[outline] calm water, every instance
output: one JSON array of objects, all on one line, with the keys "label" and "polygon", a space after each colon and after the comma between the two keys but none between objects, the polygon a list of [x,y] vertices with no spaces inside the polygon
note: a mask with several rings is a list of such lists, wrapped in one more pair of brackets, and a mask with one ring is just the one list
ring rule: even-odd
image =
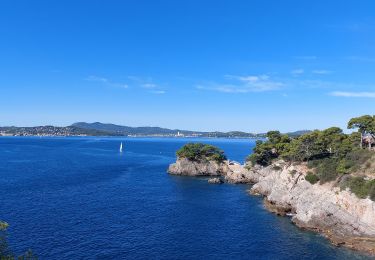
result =
[{"label": "calm water", "polygon": [[[323,238],[316,234],[302,231],[291,224],[289,219],[275,216],[264,209],[260,198],[247,195],[247,185],[208,185],[207,179],[173,176],[166,174],[167,165],[175,160],[174,152],[181,146],[192,139],[126,139],[104,138],[0,138],[0,219],[7,221],[11,226],[9,230],[11,247],[18,253],[31,248],[43,259],[210,259],[362,259],[360,255],[347,250],[333,247]],[[199,140],[216,145],[225,150],[230,159],[242,162],[255,143],[251,140],[210,140]],[[124,141],[125,151],[121,156],[118,151],[120,140]]]}]

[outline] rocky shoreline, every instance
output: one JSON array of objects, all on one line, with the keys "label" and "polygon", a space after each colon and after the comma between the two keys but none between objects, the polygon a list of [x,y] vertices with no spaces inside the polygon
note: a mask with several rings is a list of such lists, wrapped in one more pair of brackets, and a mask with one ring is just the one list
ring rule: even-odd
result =
[{"label": "rocky shoreline", "polygon": [[220,177],[229,183],[244,183],[253,184],[249,190],[250,194],[264,196],[264,205],[270,211],[282,216],[288,215],[297,226],[324,234],[333,244],[345,247],[375,255],[375,202],[369,199],[360,199],[348,190],[342,190],[333,183],[319,184],[312,184],[305,180],[308,169],[305,164],[294,164],[278,161],[267,167],[257,166],[251,167],[234,162],[227,161],[219,162],[211,161],[193,162],[186,159],[178,159],[175,163],[170,165],[168,172],[176,175]]}]

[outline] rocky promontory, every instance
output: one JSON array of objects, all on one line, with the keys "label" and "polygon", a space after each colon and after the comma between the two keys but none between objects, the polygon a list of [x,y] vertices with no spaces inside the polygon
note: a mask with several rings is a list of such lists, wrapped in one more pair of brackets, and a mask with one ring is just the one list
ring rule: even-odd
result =
[{"label": "rocky promontory", "polygon": [[245,169],[239,162],[229,161],[221,150],[214,146],[197,143],[189,143],[176,152],[177,158],[176,162],[170,165],[167,172],[174,175],[197,176],[219,176],[229,183],[248,183],[252,182],[253,172]]},{"label": "rocky promontory", "polygon": [[177,175],[196,176],[220,176],[225,170],[226,172],[225,164],[223,163],[211,160],[211,161],[207,160],[195,161],[190,160],[186,158],[178,158],[177,161],[169,166],[168,171],[171,174]]},{"label": "rocky promontory", "polygon": [[[355,178],[350,176],[344,176],[333,181],[322,182],[312,179],[310,175],[317,176],[305,162],[292,162],[279,159],[273,161],[268,165],[263,165],[250,163],[243,165],[226,159],[221,151],[215,150],[222,156],[220,160],[214,159],[218,156],[204,156],[199,152],[188,158],[183,152],[177,153],[177,161],[169,166],[168,172],[175,175],[198,176],[213,176],[208,183],[219,183],[224,180],[229,183],[243,183],[254,184],[248,188],[251,194],[264,196],[264,204],[267,209],[279,215],[290,216],[293,223],[302,228],[322,233],[336,245],[343,246],[375,255],[375,202],[367,195],[361,197],[347,187],[339,185],[347,178]],[[200,146],[199,151],[207,149]]]}]

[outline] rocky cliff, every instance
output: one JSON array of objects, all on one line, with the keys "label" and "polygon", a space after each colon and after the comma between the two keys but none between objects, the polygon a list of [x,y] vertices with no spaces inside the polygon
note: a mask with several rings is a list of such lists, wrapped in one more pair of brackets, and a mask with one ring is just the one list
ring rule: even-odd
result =
[{"label": "rocky cliff", "polygon": [[253,194],[257,194],[265,196],[265,204],[268,209],[280,215],[288,215],[292,216],[292,221],[297,225],[303,228],[320,232],[327,236],[335,245],[343,245],[355,249],[375,254],[375,203],[369,199],[359,199],[354,194],[347,190],[342,190],[333,183],[327,183],[323,185],[317,184],[312,185],[304,179],[308,170],[304,164],[296,165],[290,164],[280,161],[268,167],[259,167],[253,169],[255,174],[258,174],[258,179],[249,191]]},{"label": "rocky cliff", "polygon": [[210,161],[206,160],[198,161],[192,161],[185,158],[179,158],[175,163],[170,165],[168,169],[168,173],[176,175],[197,176],[219,176],[223,174],[223,173],[227,171],[225,163],[220,163],[216,161]]},{"label": "rocky cliff", "polygon": [[225,179],[225,181],[232,183],[248,183],[253,182],[253,179],[256,174],[252,171],[248,171],[241,165],[239,163],[226,160],[222,162],[204,160],[200,161],[191,161],[185,158],[178,158],[176,162],[170,165],[168,169],[168,173],[176,175],[195,176],[220,176]]}]

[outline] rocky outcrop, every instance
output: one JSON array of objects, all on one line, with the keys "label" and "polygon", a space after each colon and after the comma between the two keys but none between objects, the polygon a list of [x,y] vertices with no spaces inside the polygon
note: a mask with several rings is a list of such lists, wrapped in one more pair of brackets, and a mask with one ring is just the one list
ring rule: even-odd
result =
[{"label": "rocky outcrop", "polygon": [[168,169],[168,173],[176,175],[197,176],[223,176],[224,180],[230,183],[251,183],[257,180],[258,175],[251,170],[247,169],[239,163],[231,161],[226,161],[220,162],[203,160],[205,161],[192,161],[185,158],[178,158],[176,162],[170,165]]},{"label": "rocky outcrop", "polygon": [[223,182],[224,181],[220,178],[210,178],[208,181],[208,183],[213,184],[222,184]]},{"label": "rocky outcrop", "polygon": [[208,160],[200,161],[192,161],[185,158],[178,158],[176,162],[170,165],[168,169],[168,173],[176,175],[197,176],[219,176],[223,174],[223,173],[227,171],[226,164],[224,163],[220,163],[216,161],[206,161]]},{"label": "rocky outcrop", "polygon": [[292,221],[300,227],[321,232],[327,236],[335,245],[344,245],[351,248],[375,254],[375,203],[369,199],[360,199],[347,190],[341,190],[332,183],[327,183],[323,185],[317,184],[313,185],[306,181],[305,177],[308,170],[305,165],[293,165],[280,161],[270,166],[253,168],[258,175],[257,183],[253,185],[250,191],[253,194],[257,194],[265,196],[265,205],[267,209],[280,215],[288,215],[292,216]]},{"label": "rocky outcrop", "polygon": [[256,169],[252,168],[251,169],[249,168],[245,165],[240,165],[239,163],[233,162],[229,162],[228,167],[229,171],[226,172],[224,177],[227,182],[235,184],[238,183],[255,183],[258,181],[259,177],[258,173],[257,173]]}]

